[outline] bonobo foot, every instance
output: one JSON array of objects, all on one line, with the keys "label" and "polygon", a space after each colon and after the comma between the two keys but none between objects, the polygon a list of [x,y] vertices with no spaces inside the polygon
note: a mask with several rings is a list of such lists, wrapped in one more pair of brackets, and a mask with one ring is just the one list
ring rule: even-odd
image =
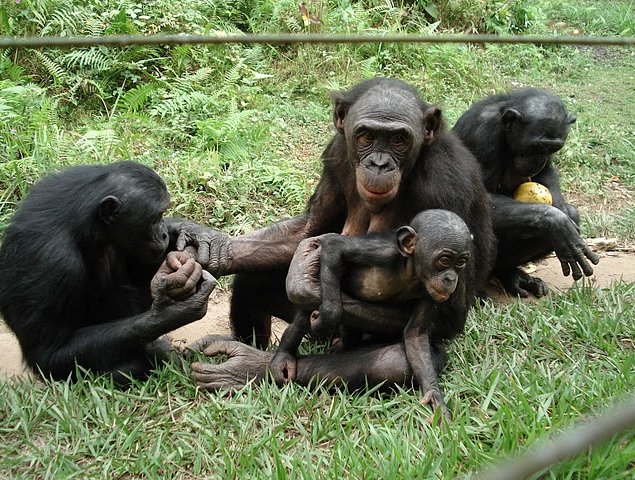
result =
[{"label": "bonobo foot", "polygon": [[444,401],[443,397],[439,390],[435,389],[429,389],[424,393],[423,397],[420,402],[423,405],[430,405],[433,411],[433,416],[428,419],[428,423],[432,423],[434,418],[434,414],[440,409],[442,416],[448,420],[451,420],[451,415],[449,410],[447,406]]},{"label": "bonobo foot", "polygon": [[531,294],[538,298],[545,296],[549,290],[548,285],[540,278],[531,276],[519,268],[514,268],[509,270],[497,272],[497,276],[504,288],[506,292],[512,295],[517,295],[523,298],[527,297]]},{"label": "bonobo foot", "polygon": [[297,359],[291,353],[284,351],[279,351],[275,353],[269,367],[275,382],[279,384],[289,383],[295,380],[297,373]]},{"label": "bonobo foot", "polygon": [[266,375],[274,353],[259,350],[237,341],[229,340],[212,341],[203,352],[206,356],[211,357],[223,354],[230,358],[219,364],[192,362],[193,377],[199,387],[209,390],[237,390],[252,382],[259,383]]}]

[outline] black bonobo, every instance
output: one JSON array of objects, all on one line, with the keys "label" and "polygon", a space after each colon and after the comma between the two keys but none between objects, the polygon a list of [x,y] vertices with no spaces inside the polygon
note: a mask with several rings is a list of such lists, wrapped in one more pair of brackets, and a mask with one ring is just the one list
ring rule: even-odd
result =
[{"label": "black bonobo", "polygon": [[[459,118],[453,130],[476,157],[482,167],[485,184],[492,200],[492,220],[498,243],[498,252],[494,272],[508,292],[524,297],[530,294],[540,297],[548,293],[548,286],[540,279],[529,275],[517,267],[522,264],[539,259],[554,251],[561,263],[564,276],[571,274],[575,280],[594,274],[591,264],[597,264],[600,258],[589,249],[579,234],[579,215],[576,208],[566,202],[560,190],[559,178],[551,156],[563,147],[571,124],[576,121],[576,117],[569,114],[560,98],[543,90],[528,88],[509,93],[490,96],[476,103]],[[514,199],[514,193],[520,185],[531,180],[547,187],[551,194],[552,204],[524,203]]]},{"label": "black bonobo", "polygon": [[[450,309],[451,301],[438,304],[445,307],[430,309],[429,325],[445,325],[431,342],[436,372],[440,371],[445,360],[443,340],[461,332],[477,291],[482,290],[489,276],[495,242],[491,225],[489,201],[476,160],[455,135],[445,130],[440,109],[421,100],[415,88],[397,79],[377,78],[359,83],[349,90],[333,93],[333,121],[336,131],[322,154],[323,173],[304,214],[237,238],[227,238],[212,230],[190,232],[190,243],[199,246],[198,262],[217,266],[211,273],[236,273],[232,295],[231,324],[237,339],[263,348],[269,343],[272,314],[289,322],[293,321],[299,308],[288,299],[285,282],[292,258],[299,248],[308,267],[293,296],[306,297],[301,304],[322,303],[311,299],[319,296],[319,253],[312,238],[328,233],[358,236],[374,232],[387,232],[406,224],[422,210],[442,209],[454,212],[466,223],[474,237],[474,252],[464,272],[465,293],[460,308]],[[299,359],[295,382],[306,384],[316,377],[332,379],[353,387],[379,383],[409,383],[412,377],[403,348],[403,330],[416,305],[405,302],[368,302],[343,294],[344,323],[352,316],[360,322],[352,327],[374,334],[376,341],[374,346],[365,345],[363,349]],[[206,353],[228,352],[231,359],[218,365],[200,362],[193,364],[194,378],[202,388],[235,388],[267,368],[269,352],[257,353],[246,345],[225,341],[211,346]],[[303,239],[312,239],[299,246]]]},{"label": "black bonobo", "polygon": [[[463,273],[473,253],[472,235],[462,219],[451,212],[443,210],[428,210],[418,214],[408,226],[403,226],[396,230],[357,237],[328,234],[318,237],[321,251],[320,261],[321,304],[298,305],[301,309],[285,332],[270,367],[275,380],[283,383],[296,378],[296,352],[303,337],[310,329],[310,312],[319,307],[319,321],[329,327],[342,325],[359,332],[365,331],[365,322],[353,317],[345,318],[341,291],[368,302],[408,302],[412,304],[412,313],[404,331],[405,351],[415,379],[424,393],[424,403],[432,403],[434,408],[441,407],[447,416],[447,409],[441,395],[429,342],[436,343],[438,337],[448,338],[443,323],[443,311],[456,312],[465,310],[465,282]],[[306,264],[300,259],[293,258],[287,280],[291,300],[304,300],[294,298],[294,285],[306,272],[302,271]],[[442,309],[440,315],[431,315],[431,308]],[[295,256],[302,256],[304,250],[300,247]]]},{"label": "black bonobo", "polygon": [[46,177],[34,185],[5,230],[0,253],[0,311],[19,341],[25,361],[35,371],[59,380],[73,376],[77,365],[98,372],[111,373],[117,383],[127,383],[130,378],[143,378],[160,361],[171,354],[171,343],[159,336],[204,316],[208,297],[215,285],[215,281],[187,252],[167,252],[177,240],[182,220],[163,220],[163,213],[168,208],[169,198],[165,183],[151,168],[132,162],[121,162],[108,165],[77,166]]}]

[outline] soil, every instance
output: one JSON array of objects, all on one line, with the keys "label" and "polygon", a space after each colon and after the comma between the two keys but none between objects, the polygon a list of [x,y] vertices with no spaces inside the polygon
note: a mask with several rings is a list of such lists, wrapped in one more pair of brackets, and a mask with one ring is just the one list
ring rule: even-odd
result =
[{"label": "soil", "polygon": [[[210,297],[207,315],[203,319],[181,328],[170,334],[174,341],[179,342],[189,343],[206,334],[230,334],[228,319],[229,309],[229,297],[227,292],[216,290]],[[588,280],[590,284],[602,288],[608,288],[616,281],[635,282],[635,253],[632,249],[628,251],[608,251],[601,253],[601,261],[594,269],[594,275]],[[9,377],[29,375],[22,362],[19,345],[15,337],[0,318],[0,375]],[[561,272],[559,263],[555,257],[551,257],[533,266],[530,266],[530,273],[543,279],[549,284],[552,295],[567,291],[573,284],[571,277],[564,277]],[[275,344],[279,339],[286,326],[284,322],[274,319],[272,340]],[[490,292],[496,301],[507,302],[515,300],[494,289]]]}]

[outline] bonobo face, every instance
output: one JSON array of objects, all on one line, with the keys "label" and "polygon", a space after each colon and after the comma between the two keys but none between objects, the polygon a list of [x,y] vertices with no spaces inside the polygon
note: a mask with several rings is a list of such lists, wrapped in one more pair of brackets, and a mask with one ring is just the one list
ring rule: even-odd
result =
[{"label": "bonobo face", "polygon": [[109,211],[109,215],[101,217],[106,219],[108,236],[114,246],[122,252],[135,258],[137,262],[150,264],[161,261],[167,250],[169,242],[168,230],[164,220],[163,215],[169,204],[169,197],[165,188],[147,188],[146,185],[144,189],[134,189],[118,197],[114,196],[108,197],[102,201],[102,211]]},{"label": "bonobo face", "polygon": [[[434,250],[431,254],[427,254],[422,259],[415,251],[415,269],[417,276],[424,285],[427,291],[436,302],[445,302],[455,290],[459,279],[459,275],[463,272],[470,258],[470,251],[465,249],[457,250],[453,248],[444,247]],[[417,245],[417,250],[424,250],[425,247]]]},{"label": "bonobo face", "polygon": [[431,142],[434,133],[438,127],[440,111],[436,108],[429,112],[422,111],[420,102],[411,92],[397,88],[390,88],[380,85],[367,91],[345,112],[339,113],[337,105],[335,115],[336,126],[343,132],[346,138],[350,160],[355,170],[357,191],[367,207],[374,212],[379,210],[393,199],[399,191],[402,175],[409,173],[420,152],[422,145]]},{"label": "bonobo face", "polygon": [[[430,296],[437,302],[445,302],[455,290],[461,275],[470,260],[473,238],[467,226],[459,216],[451,212],[444,210],[431,209],[423,211],[416,215],[410,223],[413,232],[417,232],[414,246],[409,249],[413,254],[416,277],[425,287]],[[399,237],[401,251],[408,250],[408,246],[412,244],[404,234]]]},{"label": "bonobo face", "polygon": [[570,125],[576,121],[576,117],[568,114],[565,107],[559,98],[545,93],[544,95],[532,97],[517,109],[509,108],[503,114],[502,120],[505,127],[507,145],[514,155],[513,160],[514,172],[521,177],[532,177],[541,171],[545,166],[550,156],[562,148],[567,137]]}]

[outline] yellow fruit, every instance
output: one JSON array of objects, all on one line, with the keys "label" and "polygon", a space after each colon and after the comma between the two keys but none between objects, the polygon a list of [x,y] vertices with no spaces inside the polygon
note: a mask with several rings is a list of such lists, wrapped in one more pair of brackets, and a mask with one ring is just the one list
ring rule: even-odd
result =
[{"label": "yellow fruit", "polygon": [[536,182],[526,182],[519,185],[515,191],[513,196],[514,200],[527,203],[538,203],[552,205],[552,196],[548,188]]}]

